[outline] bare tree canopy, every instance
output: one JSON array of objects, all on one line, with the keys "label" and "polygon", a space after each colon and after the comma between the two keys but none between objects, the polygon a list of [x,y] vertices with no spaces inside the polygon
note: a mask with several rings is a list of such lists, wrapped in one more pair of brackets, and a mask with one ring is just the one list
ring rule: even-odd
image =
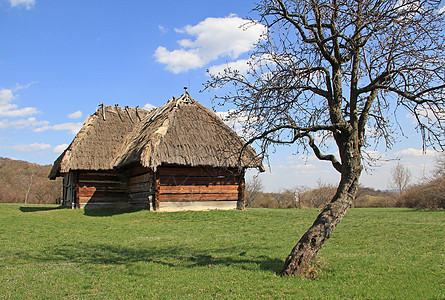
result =
[{"label": "bare tree canopy", "polygon": [[403,193],[406,189],[411,181],[412,174],[411,173],[408,168],[407,168],[402,164],[398,163],[395,167],[392,168],[391,173],[391,180],[389,186],[392,189],[396,190],[399,194],[399,195]]},{"label": "bare tree canopy", "polygon": [[258,174],[256,174],[250,179],[246,181],[245,186],[246,195],[245,206],[247,207],[251,207],[253,202],[259,197],[264,187],[264,185],[261,179]]},{"label": "bare tree canopy", "polygon": [[[402,131],[396,119],[396,110],[404,108],[416,119],[425,147],[445,148],[445,67],[444,14],[437,11],[440,1],[338,0],[261,0],[254,9],[268,29],[249,60],[247,73],[228,67],[223,72],[210,74],[206,88],[234,87],[228,94],[217,97],[223,102],[234,104],[237,108],[237,113],[247,119],[245,129],[251,134],[249,142],[260,141],[264,153],[271,144],[295,144],[313,152],[317,158],[330,162],[341,175],[337,193],[296,245],[286,260],[282,273],[296,275],[302,274],[341,220],[354,199],[363,165],[365,148],[382,140],[390,148],[395,138]],[[337,149],[332,153],[324,153],[328,141],[333,141]]]}]

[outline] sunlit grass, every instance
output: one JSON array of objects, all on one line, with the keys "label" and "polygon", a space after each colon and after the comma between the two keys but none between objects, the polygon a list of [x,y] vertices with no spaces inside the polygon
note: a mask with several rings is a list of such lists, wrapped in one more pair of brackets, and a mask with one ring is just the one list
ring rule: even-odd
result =
[{"label": "sunlit grass", "polygon": [[297,278],[283,278],[277,275],[287,254],[318,213],[316,210],[270,209],[251,209],[243,211],[225,211],[158,213],[146,211],[122,212],[86,212],[82,210],[59,209],[55,206],[25,206],[3,203],[0,207],[0,298],[24,299],[29,298],[110,298],[114,299],[155,298],[265,298],[330,299],[334,298],[401,299],[445,299],[445,211],[420,211],[404,209],[351,209],[318,255],[316,269],[317,279]]}]

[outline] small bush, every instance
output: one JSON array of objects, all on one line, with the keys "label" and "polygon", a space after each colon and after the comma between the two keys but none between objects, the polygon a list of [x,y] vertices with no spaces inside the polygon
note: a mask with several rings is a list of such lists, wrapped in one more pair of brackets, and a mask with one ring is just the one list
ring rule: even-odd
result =
[{"label": "small bush", "polygon": [[317,208],[321,208],[325,206],[332,199],[335,194],[337,189],[334,185],[318,182],[318,187],[314,189],[305,192],[300,195],[300,200],[303,207]]},{"label": "small bush", "polygon": [[411,188],[406,192],[401,195],[399,200],[397,204],[402,207],[414,208],[429,209],[445,209],[445,176],[431,181],[426,183],[416,185]]}]

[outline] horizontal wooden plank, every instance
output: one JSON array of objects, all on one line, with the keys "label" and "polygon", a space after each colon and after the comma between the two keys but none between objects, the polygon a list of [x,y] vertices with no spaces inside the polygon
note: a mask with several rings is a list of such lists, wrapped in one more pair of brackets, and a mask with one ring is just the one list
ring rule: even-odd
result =
[{"label": "horizontal wooden plank", "polygon": [[99,181],[90,180],[86,181],[79,181],[78,184],[80,186],[90,186],[90,187],[94,186],[98,186],[102,185],[103,186],[126,186],[125,182],[119,181],[109,181],[101,180]]},{"label": "horizontal wooden plank", "polygon": [[137,176],[145,173],[149,173],[152,171],[148,168],[146,168],[140,165],[138,166],[137,166],[130,168],[128,172],[130,177]]},{"label": "horizontal wooden plank", "polygon": [[208,193],[213,193],[217,194],[224,193],[238,193],[238,185],[208,185],[210,186],[202,185],[191,185],[169,186],[162,186],[161,184],[160,191],[161,194],[182,194],[180,193],[190,194],[199,193],[197,194]]},{"label": "horizontal wooden plank", "polygon": [[158,211],[171,211],[198,210],[233,210],[237,208],[237,201],[190,201],[188,202],[161,202],[159,206]]},{"label": "horizontal wooden plank", "polygon": [[82,203],[91,202],[91,203],[110,202],[124,202],[128,201],[126,197],[100,197],[94,196],[92,197],[79,197],[79,202]]},{"label": "horizontal wooden plank", "polygon": [[238,199],[238,194],[233,193],[231,194],[160,194],[159,197],[159,201],[162,202],[170,202],[191,201],[230,201],[230,200],[234,201]]},{"label": "horizontal wooden plank", "polygon": [[153,194],[149,192],[137,192],[135,193],[130,193],[129,196],[131,199],[136,198],[147,198],[151,195]]},{"label": "horizontal wooden plank", "polygon": [[151,203],[151,201],[147,198],[138,198],[129,200],[128,199],[129,203]]},{"label": "horizontal wooden plank", "polygon": [[131,189],[129,190],[129,194],[145,193],[150,193],[152,192],[151,189],[144,189],[140,188],[142,189]]},{"label": "horizontal wooden plank", "polygon": [[130,202],[133,203],[143,203],[147,202],[147,203],[149,202],[149,198],[147,197],[143,197],[145,198],[132,198],[128,201]]},{"label": "horizontal wooden plank", "polygon": [[125,192],[126,190],[125,188],[113,187],[107,187],[109,186],[103,187],[93,187],[79,186],[79,192],[92,192],[99,191],[120,192]]},{"label": "horizontal wooden plank", "polygon": [[97,174],[84,174],[80,173],[79,176],[78,180],[81,181],[121,181],[121,177],[119,175],[115,174],[95,175]]},{"label": "horizontal wooden plank", "polygon": [[150,182],[137,182],[139,183],[134,183],[129,185],[128,188],[131,189],[145,189],[147,190],[152,188],[153,184]]},{"label": "horizontal wooden plank", "polygon": [[79,190],[78,195],[81,197],[94,197],[92,196],[101,197],[122,197],[126,196],[126,192],[124,191],[103,191],[83,190]]},{"label": "horizontal wooden plank", "polygon": [[152,182],[153,180],[153,176],[151,174],[147,173],[145,174],[144,174],[136,176],[129,178],[129,183],[132,184],[142,182]]},{"label": "horizontal wooden plank", "polygon": [[88,175],[88,176],[92,175],[97,176],[108,176],[112,175],[117,176],[120,174],[118,172],[111,170],[104,170],[102,171],[79,171],[78,174],[79,176],[83,176]]},{"label": "horizontal wooden plank", "polygon": [[124,189],[126,188],[126,184],[122,182],[102,182],[104,181],[94,182],[89,181],[87,182],[80,182],[78,183],[79,187],[84,188],[93,188],[91,187],[100,188],[109,188],[114,189],[119,188]]},{"label": "horizontal wooden plank", "polygon": [[231,177],[235,177],[237,174],[235,169],[222,169],[194,167],[159,167],[158,170],[160,176],[169,176],[167,175],[174,176],[209,176],[213,177],[218,176]]},{"label": "horizontal wooden plank", "polygon": [[238,180],[234,178],[222,178],[200,177],[180,177],[164,176],[159,177],[161,185],[234,185],[238,183]]}]

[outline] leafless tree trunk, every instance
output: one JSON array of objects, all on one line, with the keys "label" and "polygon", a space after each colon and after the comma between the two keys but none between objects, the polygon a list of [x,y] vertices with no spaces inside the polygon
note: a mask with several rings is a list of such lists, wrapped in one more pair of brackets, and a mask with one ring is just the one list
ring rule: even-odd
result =
[{"label": "leafless tree trunk", "polygon": [[318,159],[330,162],[341,177],[336,194],[297,243],[287,258],[281,274],[286,275],[298,275],[303,274],[323,244],[328,239],[351,205],[357,191],[359,178],[366,158],[362,153],[362,149],[382,140],[388,148],[393,145],[397,129],[401,129],[394,117],[394,110],[403,109],[414,116],[426,147],[431,146],[443,149],[445,145],[445,96],[445,63],[444,14],[437,13],[440,1],[380,0],[304,0],[300,1],[282,0],[260,0],[254,10],[260,21],[268,27],[263,40],[258,42],[248,64],[248,71],[242,72],[228,66],[222,73],[209,73],[210,78],[206,84],[207,89],[233,86],[232,90],[224,95],[215,97],[225,103],[233,104],[239,109],[232,115],[246,119],[244,126],[249,145],[256,142],[265,154],[271,145],[284,144],[294,144],[300,150],[313,153]]},{"label": "leafless tree trunk", "polygon": [[34,174],[31,174],[30,180],[27,191],[25,197],[25,204],[27,204],[28,200],[29,193],[31,189],[33,181]]}]

